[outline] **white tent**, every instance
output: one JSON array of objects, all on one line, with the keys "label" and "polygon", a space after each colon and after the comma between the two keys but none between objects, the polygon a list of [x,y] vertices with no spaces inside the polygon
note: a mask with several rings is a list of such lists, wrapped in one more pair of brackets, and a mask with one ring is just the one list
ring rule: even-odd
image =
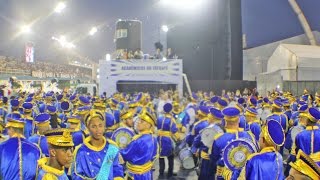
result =
[{"label": "white tent", "polygon": [[320,47],[318,46],[303,45],[289,44],[280,44],[275,50],[271,57],[269,58],[267,66],[267,72],[257,75],[257,89],[262,95],[266,95],[267,91],[271,91],[275,89],[282,90],[284,81],[320,81]]},{"label": "white tent", "polygon": [[282,79],[285,81],[320,81],[320,47],[318,46],[303,45],[289,44],[280,44],[276,49],[273,54],[268,61],[267,70],[268,73],[276,72],[277,71],[281,71]]}]

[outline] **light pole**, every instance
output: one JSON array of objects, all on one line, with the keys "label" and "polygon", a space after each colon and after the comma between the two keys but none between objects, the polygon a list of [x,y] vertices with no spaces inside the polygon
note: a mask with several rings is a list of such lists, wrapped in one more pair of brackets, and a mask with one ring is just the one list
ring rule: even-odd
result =
[{"label": "light pole", "polygon": [[[166,52],[168,47],[167,46],[167,34],[169,30],[169,27],[166,25],[162,25],[160,31],[161,32],[163,33],[160,33],[160,43],[161,41],[164,47],[164,49]],[[161,34],[163,35],[161,39]]]}]

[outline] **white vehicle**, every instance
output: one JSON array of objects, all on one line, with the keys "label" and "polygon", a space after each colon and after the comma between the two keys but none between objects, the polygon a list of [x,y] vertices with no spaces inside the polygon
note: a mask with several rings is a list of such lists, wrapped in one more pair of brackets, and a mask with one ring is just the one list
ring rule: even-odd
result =
[{"label": "white vehicle", "polygon": [[98,89],[96,84],[80,84],[76,86],[76,92],[79,94],[89,94],[95,96],[99,95],[98,93]]}]

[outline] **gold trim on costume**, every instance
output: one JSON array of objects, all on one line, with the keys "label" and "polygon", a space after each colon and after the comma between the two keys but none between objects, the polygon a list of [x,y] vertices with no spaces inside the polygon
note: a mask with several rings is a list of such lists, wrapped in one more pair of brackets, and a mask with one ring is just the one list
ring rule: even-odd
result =
[{"label": "gold trim on costume", "polygon": [[153,166],[153,163],[150,161],[142,165],[134,165],[128,162],[127,161],[126,166],[128,170],[128,171],[134,174],[138,174],[140,175],[145,173],[151,170]]},{"label": "gold trim on costume", "polygon": [[57,176],[61,176],[65,173],[64,168],[61,170],[48,166],[47,163],[49,160],[49,158],[47,157],[43,158],[42,158],[38,160],[38,164],[40,168],[44,170],[46,173],[50,173],[55,175]]},{"label": "gold trim on costume", "polygon": [[[314,161],[307,156],[303,151],[299,150],[296,159],[298,159],[294,162],[290,162],[290,166],[301,173],[308,176],[309,177],[313,179],[319,179],[320,177],[320,168],[313,162]],[[300,158],[301,157],[302,157],[307,161],[311,164],[309,165]],[[311,165],[312,167],[309,166]]]}]

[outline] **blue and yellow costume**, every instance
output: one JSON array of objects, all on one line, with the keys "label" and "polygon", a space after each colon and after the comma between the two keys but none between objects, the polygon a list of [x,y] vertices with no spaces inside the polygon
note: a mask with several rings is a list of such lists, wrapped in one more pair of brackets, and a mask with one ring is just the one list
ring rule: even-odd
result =
[{"label": "blue and yellow costume", "polygon": [[[8,140],[0,144],[0,179],[10,180],[31,179],[35,179],[37,171],[37,160],[41,157],[41,152],[39,148],[35,145],[26,140],[22,134],[16,133],[11,136]],[[24,121],[21,118],[20,114],[13,113],[8,115],[7,118],[8,121],[6,125],[7,128],[16,128],[23,129],[24,125]]]},{"label": "blue and yellow costume", "polygon": [[[284,129],[285,132],[287,132],[289,126],[288,124],[288,120],[286,115],[282,112],[274,112],[269,116],[267,117],[267,121],[268,120],[272,119],[277,121],[281,124],[283,129]],[[282,109],[283,104],[282,103],[280,100],[276,99],[276,101],[275,99],[272,105],[272,107],[278,109]]]},{"label": "blue and yellow costume", "polygon": [[[205,179],[211,180],[215,178],[214,173],[214,167],[215,167],[210,159],[209,154],[209,148],[204,145],[201,140],[201,131],[200,134],[197,135],[192,146],[198,148],[198,153],[199,151],[201,159],[200,168],[200,173],[198,179],[201,180],[207,180]],[[215,128],[221,129],[219,125],[219,124],[224,117],[221,112],[221,111],[215,108],[210,108],[210,114],[207,116],[215,123],[208,126]]]},{"label": "blue and yellow costume", "polygon": [[[44,155],[47,157],[49,157],[49,148],[47,142],[47,138],[43,135],[41,135],[38,133],[28,138],[29,141],[39,146],[43,155]],[[35,118],[36,126],[39,127],[47,127],[49,130],[50,126],[50,115],[46,113],[44,113],[37,115]]]},{"label": "blue and yellow costume", "polygon": [[[296,160],[295,162],[291,162],[290,165],[292,168],[293,169],[303,175],[306,179],[309,178],[316,180],[320,179],[320,167],[306,154],[303,151],[299,150],[297,156]],[[287,179],[291,178],[295,179],[296,174],[291,175],[291,172],[289,178]],[[299,176],[302,178],[304,177]]]},{"label": "blue and yellow costume", "polygon": [[[73,180],[102,178],[112,180],[123,179],[123,167],[119,163],[119,150],[115,142],[104,137],[103,137],[103,145],[99,147],[96,147],[90,144],[91,136],[90,136],[85,139],[83,144],[79,145],[75,150],[74,155],[75,153],[74,161],[71,172],[72,172],[72,178]],[[98,117],[104,121],[102,113],[94,110],[91,110],[85,119],[86,126],[89,124],[91,119],[95,117]]]},{"label": "blue and yellow costume", "polygon": [[[138,180],[144,179],[152,180],[153,178],[152,173],[152,169],[154,162],[158,156],[158,145],[157,140],[152,134],[152,130],[148,130],[143,132],[139,132],[139,134],[134,136],[133,139],[128,146],[120,151],[124,161],[126,162],[127,175],[133,179]],[[150,113],[146,112],[142,112],[139,116],[140,119],[149,123],[154,127],[155,123],[155,119]]]},{"label": "blue and yellow costume", "polygon": [[247,121],[249,120],[248,119],[252,117],[253,118],[255,119],[253,121],[247,122],[248,126],[248,128],[254,135],[256,140],[259,141],[259,138],[261,131],[260,121],[257,118],[257,112],[255,108],[251,108],[249,106],[246,110],[245,114]]},{"label": "blue and yellow costume", "polygon": [[24,116],[25,124],[24,131],[24,135],[26,139],[27,139],[34,134],[34,126],[35,128],[33,118],[31,115],[33,106],[33,104],[29,102],[25,102],[24,104],[23,102],[22,108],[23,106]]},{"label": "blue and yellow costume", "polygon": [[106,112],[105,113],[106,130],[105,134],[106,138],[111,138],[112,135],[114,131],[118,128],[119,128],[120,124],[120,121],[116,120],[116,119],[112,113]]},{"label": "blue and yellow costume", "polygon": [[157,123],[158,135],[157,140],[159,144],[160,148],[160,157],[159,162],[160,166],[159,170],[161,175],[163,175],[165,167],[164,158],[167,157],[168,159],[169,168],[168,172],[169,176],[172,176],[173,172],[174,157],[173,152],[175,144],[175,141],[177,141],[179,137],[177,125],[174,119],[171,114],[172,108],[172,104],[168,103],[166,103],[163,107],[165,114],[157,119]]},{"label": "blue and yellow costume", "polygon": [[77,125],[76,129],[72,130],[71,132],[73,140],[74,145],[75,147],[83,143],[83,142],[85,138],[83,131],[80,129],[81,124],[80,117],[78,116],[69,116],[67,121],[69,123],[75,124]]},{"label": "blue and yellow costume", "polygon": [[174,147],[174,141],[178,140],[176,139],[178,138],[174,135],[178,132],[177,126],[175,121],[170,113],[172,109],[172,105],[169,103],[168,103],[164,105],[164,107],[165,115],[157,119],[158,139],[157,137],[160,147],[160,158],[166,157],[172,155]]},{"label": "blue and yellow costume", "polygon": [[0,120],[1,122],[5,122],[5,118],[7,114],[8,111],[6,105],[7,102],[4,102],[8,100],[7,99],[6,97],[0,97]]},{"label": "blue and yellow costume", "polygon": [[[221,133],[216,135],[214,138],[214,142],[212,146],[212,152],[210,156],[210,160],[212,161],[214,168],[213,166],[214,171],[213,171],[217,178],[218,179],[223,179],[222,176],[222,171],[224,167],[224,162],[221,156],[223,150],[228,143],[229,141],[240,138],[246,138],[250,140],[254,143],[256,143],[256,141],[254,135],[250,132],[245,131],[242,129],[237,129],[239,130],[234,129],[230,129],[226,127],[225,129],[225,133]],[[224,115],[224,118],[228,125],[228,122],[239,122],[239,116],[240,112],[237,108],[231,107],[229,107],[222,110],[222,114]]]},{"label": "blue and yellow costume", "polygon": [[[200,132],[203,129],[208,126],[207,116],[209,113],[209,108],[206,106],[199,106],[199,110],[197,110],[198,117],[197,121],[192,125],[191,135],[190,133],[187,137],[187,143],[192,147],[193,142],[196,137]],[[195,153],[199,150],[195,147],[193,147],[192,150],[193,153]]]},{"label": "blue and yellow costume", "polygon": [[[296,148],[295,146],[295,151],[297,154],[298,150],[301,150],[305,153],[310,156],[311,159],[320,166],[320,143],[318,143],[320,140],[320,131],[319,126],[315,125],[313,126],[307,125],[306,129],[298,134],[296,137],[295,142]],[[320,113],[318,109],[314,108],[309,108],[308,113],[300,114],[303,116],[307,117],[311,122],[315,123],[319,121],[320,117]]]},{"label": "blue and yellow costume", "polygon": [[243,168],[240,175],[240,179],[257,179],[262,180],[281,179],[285,179],[283,172],[283,160],[281,154],[277,152],[276,147],[284,145],[285,136],[284,131],[278,121],[272,120],[268,120],[266,125],[262,127],[262,135],[268,145],[265,147],[258,153],[251,154],[248,158],[246,164]]},{"label": "blue and yellow costume", "polygon": [[[37,178],[37,180],[68,180],[64,167],[62,167],[62,170],[57,169],[48,165],[49,161],[50,158],[46,157],[44,157],[38,161],[39,170]],[[70,133],[67,129],[54,129],[45,133],[45,135],[48,141],[48,144],[51,144],[58,147],[64,148],[73,147],[74,145],[72,141],[72,137]]]}]

